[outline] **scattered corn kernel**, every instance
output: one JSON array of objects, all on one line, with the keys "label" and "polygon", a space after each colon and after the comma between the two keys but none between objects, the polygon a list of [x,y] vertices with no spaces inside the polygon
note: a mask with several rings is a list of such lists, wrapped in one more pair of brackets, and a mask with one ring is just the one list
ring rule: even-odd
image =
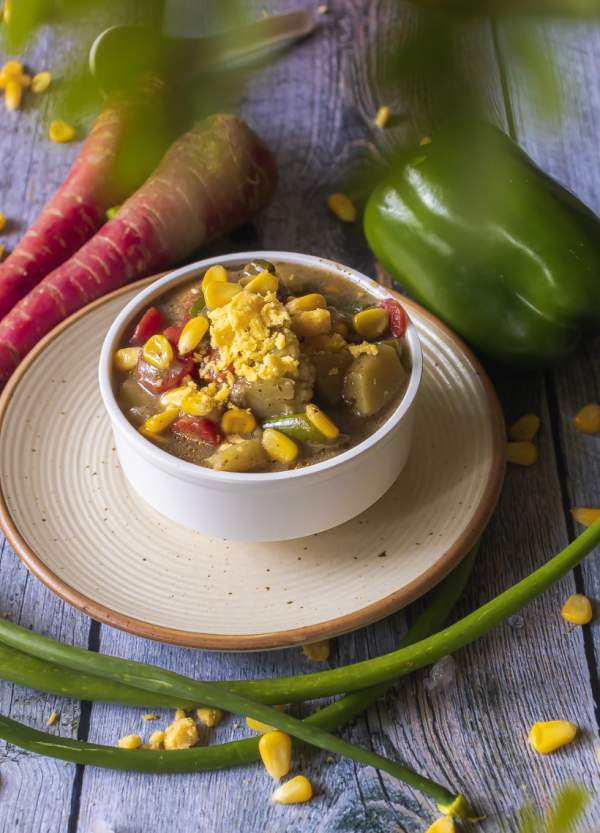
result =
[{"label": "scattered corn kernel", "polygon": [[107,220],[111,220],[115,217],[116,217],[121,207],[121,205],[116,205],[107,209],[105,213]]},{"label": "scattered corn kernel", "polygon": [[535,413],[526,414],[515,421],[509,428],[509,436],[512,441],[532,441],[536,435],[540,427],[540,418]]},{"label": "scattered corn kernel", "polygon": [[432,139],[428,136],[423,136],[419,141],[419,145],[421,146],[425,146],[431,143]]},{"label": "scattered corn kernel", "polygon": [[249,291],[259,294],[265,295],[269,292],[277,292],[279,286],[279,282],[277,276],[270,272],[265,270],[254,277],[246,284],[245,288]]},{"label": "scattered corn kernel", "polygon": [[215,265],[208,268],[203,277],[201,284],[202,291],[209,286],[211,283],[216,282],[224,283],[228,281],[228,271],[221,265]]},{"label": "scattered corn kernel", "polygon": [[166,337],[161,334],[157,334],[148,339],[143,348],[143,359],[158,369],[168,369],[174,358],[172,346]]},{"label": "scattered corn kernel", "polygon": [[380,128],[385,128],[388,123],[392,113],[391,107],[384,105],[379,108],[375,117],[374,120],[375,125]]},{"label": "scattered corn kernel", "polygon": [[40,94],[46,91],[50,86],[52,79],[51,73],[47,71],[43,71],[34,75],[31,82],[31,89],[34,94]]},{"label": "scattered corn kernel", "polygon": [[142,740],[140,736],[133,734],[122,737],[118,740],[117,745],[119,748],[126,749],[138,749],[142,744]]},{"label": "scattered corn kernel", "polygon": [[511,463],[523,466],[531,466],[538,460],[538,452],[536,447],[532,442],[524,441],[520,442],[509,442],[507,445],[507,460]]},{"label": "scattered corn kernel", "polygon": [[234,408],[226,411],[221,420],[221,428],[225,434],[244,434],[251,433],[256,427],[256,420],[252,412],[248,410],[238,409]]},{"label": "scattered corn kernel", "polygon": [[164,748],[168,750],[189,748],[197,744],[199,740],[198,732],[194,719],[187,717],[176,718],[173,723],[169,725],[165,731],[164,741]]},{"label": "scattered corn kernel", "polygon": [[219,308],[225,305],[243,289],[236,283],[222,282],[215,280],[208,284],[203,290],[204,298],[207,306],[211,309]]},{"label": "scattered corn kernel", "polygon": [[47,722],[47,726],[50,727],[55,725],[58,721],[58,714],[56,710],[52,710],[52,711],[48,718]]},{"label": "scattered corn kernel", "polygon": [[374,307],[360,311],[353,316],[353,326],[355,331],[363,338],[369,340],[374,340],[383,334],[387,328],[389,323],[389,315],[385,309],[377,307]]},{"label": "scattered corn kernel", "polygon": [[154,415],[153,415],[145,420],[140,430],[151,435],[155,434],[159,434],[166,430],[177,418],[179,414],[178,408],[170,408],[162,412]]},{"label": "scattered corn kernel", "polygon": [[534,750],[540,754],[547,754],[551,753],[573,741],[577,734],[577,727],[571,722],[564,720],[554,720],[556,721],[541,722],[535,723],[530,731],[529,740]]},{"label": "scattered corn kernel", "polygon": [[19,78],[23,74],[24,68],[22,62],[17,60],[10,60],[3,65],[1,69],[1,73],[7,78]]},{"label": "scattered corn kernel", "polygon": [[153,721],[158,719],[159,717],[160,716],[154,713],[147,713],[142,716],[143,721]]},{"label": "scattered corn kernel", "polygon": [[128,347],[117,350],[114,355],[114,364],[117,369],[124,372],[128,372],[136,367],[141,352],[141,348],[137,347]]},{"label": "scattered corn kernel", "polygon": [[584,625],[589,623],[593,617],[593,613],[591,601],[584,594],[572,594],[566,601],[561,610],[561,615],[565,621],[575,625]]},{"label": "scattered corn kernel", "polygon": [[330,640],[324,640],[302,646],[302,650],[305,656],[314,661],[320,662],[324,662],[328,660],[330,655]]},{"label": "scattered corn kernel", "polygon": [[67,143],[71,141],[75,138],[76,132],[73,127],[63,120],[59,119],[55,119],[50,123],[48,136],[50,140],[55,143]]},{"label": "scattered corn kernel", "polygon": [[582,408],[575,416],[573,421],[575,428],[584,433],[592,434],[600,432],[600,404],[594,403],[589,403]]},{"label": "scattered corn kernel", "polygon": [[223,711],[217,708],[201,707],[196,710],[196,715],[201,724],[211,728],[217,726],[221,721],[223,717]]},{"label": "scattered corn kernel", "polygon": [[572,515],[576,522],[586,527],[590,525],[600,518],[600,508],[583,507],[581,508],[576,508],[572,509]]},{"label": "scattered corn kernel", "polygon": [[299,455],[299,448],[296,442],[281,432],[271,428],[264,429],[262,440],[262,445],[272,460],[282,463],[287,464],[293,463]]},{"label": "scattered corn kernel", "polygon": [[[264,733],[270,731],[276,731],[276,727],[270,725],[254,719],[250,717],[246,717],[246,724],[248,728],[252,730],[257,732]],[[283,712],[285,707],[282,705],[276,705],[275,707],[278,711]]]},{"label": "scattered corn kernel", "polygon": [[159,730],[152,733],[146,746],[149,750],[158,750],[162,749],[164,745],[165,735],[164,731]]},{"label": "scattered corn kernel", "polygon": [[308,294],[295,298],[290,299],[286,305],[286,306],[291,316],[301,312],[313,311],[317,309],[324,309],[328,306],[325,297],[319,293],[308,293]]},{"label": "scattered corn kernel", "polygon": [[354,222],[357,216],[357,212],[353,202],[348,196],[342,193],[332,193],[327,199],[327,203],[330,209],[338,218],[344,222]]},{"label": "scattered corn kernel", "polygon": [[426,833],[455,833],[456,830],[456,826],[453,818],[448,816],[443,816],[438,819],[427,829]]},{"label": "scattered corn kernel", "polygon": [[164,408],[180,408],[184,399],[197,389],[195,383],[191,383],[188,385],[184,385],[172,388],[161,395],[160,402]]},{"label": "scattered corn kernel", "polygon": [[178,341],[178,351],[181,356],[191,352],[200,344],[207,332],[209,327],[209,322],[207,318],[201,314],[188,320],[184,326]]},{"label": "scattered corn kernel", "polygon": [[6,222],[6,217],[4,213],[0,211],[0,231],[2,231],[5,229],[7,221]]},{"label": "scattered corn kernel", "polygon": [[264,766],[271,777],[278,780],[288,774],[291,767],[292,741],[290,737],[282,731],[274,730],[266,732],[262,735],[259,741],[259,753]]},{"label": "scattered corn kernel", "polygon": [[293,316],[291,328],[298,337],[310,337],[329,333],[331,329],[331,315],[329,310],[320,308],[315,310],[299,312]]},{"label": "scattered corn kernel", "polygon": [[311,783],[304,775],[298,775],[276,789],[271,798],[272,802],[280,804],[291,804],[307,802],[312,798],[313,792]]},{"label": "scattered corn kernel", "polygon": [[339,429],[331,419],[317,406],[313,404],[306,405],[306,415],[311,424],[327,438],[331,440],[336,439],[339,435]]},{"label": "scattered corn kernel", "polygon": [[10,111],[16,111],[21,105],[23,85],[17,79],[10,78],[6,81],[5,90],[5,102],[6,108]]}]

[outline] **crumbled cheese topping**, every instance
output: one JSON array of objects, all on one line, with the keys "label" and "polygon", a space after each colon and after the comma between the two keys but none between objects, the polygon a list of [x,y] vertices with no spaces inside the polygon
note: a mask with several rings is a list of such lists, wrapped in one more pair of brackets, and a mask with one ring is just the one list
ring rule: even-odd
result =
[{"label": "crumbled cheese topping", "polygon": [[359,344],[352,344],[348,345],[348,349],[355,358],[363,354],[373,355],[377,355],[378,352],[378,348],[376,344],[374,344],[364,341]]}]

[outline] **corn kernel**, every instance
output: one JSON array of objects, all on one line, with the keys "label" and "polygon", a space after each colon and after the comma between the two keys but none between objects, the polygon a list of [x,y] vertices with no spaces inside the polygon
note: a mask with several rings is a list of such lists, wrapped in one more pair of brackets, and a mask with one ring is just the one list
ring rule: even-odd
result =
[{"label": "corn kernel", "polygon": [[225,412],[221,420],[221,428],[225,434],[244,434],[251,433],[256,427],[256,419],[250,410],[237,409],[233,408]]},{"label": "corn kernel", "polygon": [[391,107],[384,105],[379,108],[375,117],[374,120],[375,125],[380,128],[385,128],[391,116],[392,112]]},{"label": "corn kernel", "polygon": [[423,136],[419,141],[419,145],[421,146],[425,146],[431,144],[432,139],[428,136]]},{"label": "corn kernel", "polygon": [[356,313],[353,318],[353,326],[355,331],[363,338],[369,340],[374,340],[383,334],[387,328],[389,323],[389,315],[385,309],[377,307],[373,307]]},{"label": "corn kernel", "polygon": [[148,339],[143,348],[143,359],[158,369],[168,369],[174,358],[172,346],[166,337],[161,334],[157,334]]},{"label": "corn kernel", "polygon": [[272,460],[285,464],[290,464],[294,462],[298,456],[299,452],[299,448],[296,442],[281,432],[271,428],[264,429],[262,440],[262,445]]},{"label": "corn kernel", "polygon": [[216,282],[224,283],[228,281],[228,271],[221,265],[215,265],[208,268],[203,277],[201,284],[202,291],[209,286],[211,283]]},{"label": "corn kernel", "polygon": [[2,74],[7,78],[19,78],[23,74],[24,68],[22,62],[15,60],[10,60],[3,65],[1,69]]},{"label": "corn kernel", "polygon": [[324,640],[313,643],[304,645],[302,648],[304,655],[311,660],[319,662],[324,662],[328,660],[330,655],[330,640]]},{"label": "corn kernel", "polygon": [[259,741],[259,752],[263,765],[271,777],[278,780],[288,774],[291,767],[292,741],[290,737],[282,731],[272,730],[263,734]]},{"label": "corn kernel", "polygon": [[20,108],[22,97],[22,84],[18,80],[10,78],[6,81],[5,90],[5,104],[8,111],[15,111]]},{"label": "corn kernel", "polygon": [[67,143],[71,141],[75,138],[76,131],[73,127],[63,120],[59,119],[55,119],[50,123],[48,136],[50,140],[55,143]]},{"label": "corn kernel", "polygon": [[326,300],[322,294],[318,293],[310,293],[299,297],[290,299],[287,303],[286,306],[290,314],[294,315],[301,312],[312,311],[319,309],[324,309],[328,306]]},{"label": "corn kernel", "polygon": [[116,205],[112,206],[106,210],[105,215],[107,220],[111,220],[116,217],[122,205]]},{"label": "corn kernel", "polygon": [[592,434],[600,432],[600,405],[596,403],[589,403],[582,408],[575,416],[573,421],[575,428],[584,433]]},{"label": "corn kernel", "polygon": [[138,749],[142,744],[142,739],[137,735],[133,734],[122,737],[118,740],[117,745],[119,748],[126,749]]},{"label": "corn kernel", "polygon": [[136,367],[142,349],[138,347],[128,347],[117,350],[114,355],[114,365],[119,371],[126,372],[130,371]]},{"label": "corn kernel", "polygon": [[267,271],[263,271],[248,281],[245,287],[247,291],[265,295],[269,292],[277,292],[279,285],[278,277],[272,273]]},{"label": "corn kernel", "polygon": [[5,228],[7,223],[5,214],[4,213],[0,211],[0,231],[3,231]]},{"label": "corn kernel", "polygon": [[34,94],[40,94],[46,91],[50,86],[52,79],[51,73],[47,71],[42,71],[33,76],[31,83],[31,89]]},{"label": "corn kernel", "polygon": [[572,594],[566,601],[561,610],[561,615],[565,621],[575,625],[584,625],[589,623],[593,617],[592,605],[589,599],[583,594]]},{"label": "corn kernel", "polygon": [[346,195],[342,193],[334,193],[329,196],[327,200],[327,204],[336,217],[344,222],[355,222],[357,215],[356,209],[351,199]]},{"label": "corn kernel", "polygon": [[331,329],[331,315],[329,310],[320,308],[310,311],[304,311],[294,315],[292,319],[291,328],[296,335],[300,337],[311,337],[329,333]]},{"label": "corn kernel", "polygon": [[536,435],[540,427],[540,418],[535,414],[531,413],[523,416],[516,420],[509,428],[509,436],[512,441],[532,441]]},{"label": "corn kernel", "polygon": [[600,518],[600,508],[593,508],[589,507],[585,508],[576,508],[572,509],[572,515],[576,522],[584,526],[589,526]]},{"label": "corn kernel", "polygon": [[167,429],[177,418],[179,414],[178,408],[170,408],[162,412],[147,418],[141,427],[141,431],[152,435],[161,433]]},{"label": "corn kernel", "polygon": [[52,711],[48,718],[46,725],[50,727],[54,725],[58,722],[58,718],[59,716],[56,710],[52,710]]},{"label": "corn kernel", "polygon": [[333,332],[335,333],[320,335],[310,338],[307,342],[307,348],[314,352],[337,352],[347,347],[347,343],[341,334]]},{"label": "corn kernel", "polygon": [[[270,725],[262,722],[250,717],[246,717],[246,724],[248,728],[252,730],[257,732],[264,733],[270,731],[276,731],[276,727]],[[282,705],[276,705],[275,707],[278,711],[283,712],[285,707]]]},{"label": "corn kernel", "polygon": [[201,707],[196,710],[196,715],[201,724],[210,728],[217,726],[221,721],[223,717],[223,711],[217,708]]},{"label": "corn kernel", "polygon": [[507,460],[511,463],[523,466],[531,466],[538,460],[538,452],[536,446],[531,442],[523,441],[521,442],[509,442],[507,445]]},{"label": "corn kernel", "polygon": [[150,735],[149,741],[145,748],[152,750],[158,750],[162,749],[164,745],[165,735],[164,731],[159,730],[154,732]]},{"label": "corn kernel", "polygon": [[304,775],[298,775],[276,789],[271,798],[272,802],[280,804],[291,804],[307,802],[312,798],[313,792],[311,783]]},{"label": "corn kernel", "polygon": [[184,355],[194,350],[201,343],[209,328],[209,322],[207,318],[201,314],[188,320],[184,326],[178,341],[178,351],[180,355]]},{"label": "corn kernel", "polygon": [[438,819],[427,829],[426,833],[455,833],[456,827],[454,820],[448,816],[443,816]]},{"label": "corn kernel", "polygon": [[184,399],[189,395],[197,390],[196,384],[192,382],[187,385],[184,385],[172,388],[161,395],[160,402],[164,408],[180,408]]},{"label": "corn kernel", "polygon": [[164,741],[164,748],[168,750],[189,748],[197,744],[199,740],[198,730],[193,719],[188,717],[175,719],[173,723],[169,725],[165,731]]},{"label": "corn kernel", "polygon": [[154,713],[148,713],[141,716],[144,721],[153,721],[158,719],[159,715],[158,715]]},{"label": "corn kernel", "polygon": [[242,291],[242,287],[236,283],[226,283],[215,280],[207,285],[203,290],[204,297],[206,304],[211,310],[225,305],[231,301],[238,293]]},{"label": "corn kernel", "polygon": [[571,722],[564,720],[554,720],[556,721],[541,722],[535,723],[530,731],[529,740],[534,750],[540,754],[547,754],[551,753],[573,741],[577,734],[577,727]]},{"label": "corn kernel", "polygon": [[187,714],[185,710],[178,708],[175,711],[175,715],[174,719],[177,721],[178,720],[186,719],[188,715]]},{"label": "corn kernel", "polygon": [[339,436],[339,429],[331,419],[317,406],[313,404],[306,405],[306,415],[311,424],[328,439],[333,440]]}]

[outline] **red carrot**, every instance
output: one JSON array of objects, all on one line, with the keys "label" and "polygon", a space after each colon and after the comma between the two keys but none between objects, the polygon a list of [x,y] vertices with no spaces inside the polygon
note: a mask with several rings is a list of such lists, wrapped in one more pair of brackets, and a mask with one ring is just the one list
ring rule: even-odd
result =
[{"label": "red carrot", "polygon": [[139,135],[143,126],[151,122],[161,124],[162,89],[154,82],[147,81],[135,97],[113,99],[100,114],[73,164],[65,181],[12,252],[0,266],[0,319],[43,278],[63,263],[91,238],[105,221],[107,209],[123,201],[144,181],[168,145],[167,140],[146,170],[141,164],[134,172],[130,164],[128,172],[123,170],[124,153],[128,156],[127,165],[131,156],[126,147],[130,135]]},{"label": "red carrot", "polygon": [[190,255],[203,243],[246,222],[268,201],[276,182],[276,168],[271,154],[244,122],[232,115],[222,114],[206,118],[173,144],[151,177],[122,207],[115,218],[109,222],[69,260],[49,275],[0,322],[0,388],[21,359],[46,333],[67,316],[93,300],[137,278],[168,267]]}]

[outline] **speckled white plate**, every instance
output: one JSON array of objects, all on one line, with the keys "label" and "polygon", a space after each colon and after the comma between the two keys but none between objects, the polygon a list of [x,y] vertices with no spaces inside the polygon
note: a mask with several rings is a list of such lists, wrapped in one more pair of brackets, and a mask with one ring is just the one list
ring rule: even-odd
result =
[{"label": "speckled white plate", "polygon": [[55,329],[23,363],[0,398],[0,521],[9,541],[30,571],[58,595],[96,619],[143,636],[184,645],[221,650],[250,650],[283,647],[332,637],[370,623],[403,607],[441,580],[471,547],[488,521],[500,489],[504,470],[504,424],[495,394],[481,367],[460,341],[427,312],[403,299],[420,333],[424,355],[424,376],[418,403],[415,444],[405,470],[390,492],[368,511],[340,527],[305,539],[269,544],[247,543],[208,538],[163,519],[129,491],[116,458],[109,424],[101,404],[96,378],[99,348],[111,320],[140,287],[140,283],[99,301]]}]

